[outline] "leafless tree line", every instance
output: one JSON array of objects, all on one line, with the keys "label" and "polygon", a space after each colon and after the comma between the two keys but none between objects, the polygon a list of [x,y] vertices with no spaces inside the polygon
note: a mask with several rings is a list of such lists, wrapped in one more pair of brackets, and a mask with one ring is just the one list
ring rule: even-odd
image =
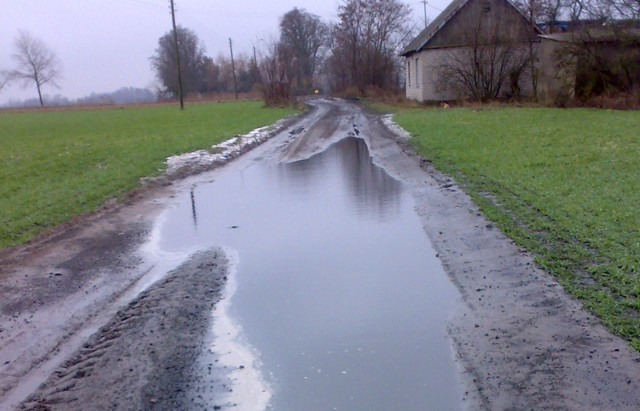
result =
[{"label": "leafless tree line", "polygon": [[[399,90],[402,66],[398,53],[404,44],[410,40],[409,7],[399,0],[343,0],[338,9],[340,19],[335,23],[329,23],[302,9],[295,8],[281,17],[277,36],[261,40],[253,58],[236,58],[236,73],[239,79],[239,91],[247,91],[255,87],[261,90],[268,104],[279,104],[290,101],[293,96],[309,94],[318,90],[342,93],[352,89],[362,94],[368,87]],[[228,60],[221,57],[215,61],[206,56],[204,48],[195,33],[179,26],[176,30],[181,60],[181,69],[185,92],[228,91],[229,81],[233,73]],[[169,96],[177,96],[177,61],[172,31],[160,38],[155,54],[150,59],[151,65],[156,73],[162,94]]]},{"label": "leafless tree line", "polygon": [[292,94],[308,94],[314,89],[314,76],[317,72],[325,56],[329,32],[328,26],[319,17],[295,7],[281,18],[280,25],[279,51],[282,60],[285,64],[291,86]]},{"label": "leafless tree line", "polygon": [[275,105],[288,102],[291,97],[291,90],[288,77],[288,71],[289,65],[281,42],[276,38],[263,39],[264,44],[261,50],[258,65],[258,69],[261,88],[266,105]]},{"label": "leafless tree line", "polygon": [[[631,21],[640,19],[640,2],[636,0],[517,0],[516,4],[531,20],[540,23],[550,23],[560,21],[572,22],[576,23],[587,20],[597,21],[603,23],[610,21],[623,20]],[[561,29],[551,24],[546,31],[553,32]]]},{"label": "leafless tree line", "polygon": [[296,7],[281,18],[279,36],[269,40],[262,51],[259,63],[259,76],[265,99],[268,103],[287,101],[293,95],[307,94],[318,89],[328,92],[363,94],[369,88],[398,91],[401,87],[402,64],[398,55],[401,48],[411,39],[410,8],[399,0],[344,0],[338,7],[338,22],[325,23],[318,17]]},{"label": "leafless tree line", "polygon": [[258,63],[258,73],[262,91],[267,104],[278,104],[289,101],[292,95],[298,95],[309,94],[318,87],[318,77],[325,54],[328,35],[328,27],[319,17],[295,7],[280,19],[279,36],[263,40]]},{"label": "leafless tree line", "polygon": [[329,69],[332,74],[333,85],[337,89],[346,89],[353,86],[362,94],[368,86],[384,89],[399,88],[399,74],[402,69],[397,57],[406,40],[411,40],[411,31],[409,21],[410,9],[407,5],[395,0],[349,0],[339,6],[338,22],[331,27]]},{"label": "leafless tree line", "polygon": [[[177,26],[176,31],[180,56],[180,63],[183,91],[185,95],[196,94],[234,92],[236,85],[239,92],[247,92],[252,91],[257,81],[257,69],[255,61],[244,55],[235,56],[233,64],[230,57],[220,55],[215,59],[206,55],[206,50],[196,33],[187,28]],[[178,71],[175,44],[172,31],[160,37],[155,53],[149,60],[158,80],[157,93],[160,97],[171,98],[178,96]],[[234,85],[234,68],[237,81]]]}]

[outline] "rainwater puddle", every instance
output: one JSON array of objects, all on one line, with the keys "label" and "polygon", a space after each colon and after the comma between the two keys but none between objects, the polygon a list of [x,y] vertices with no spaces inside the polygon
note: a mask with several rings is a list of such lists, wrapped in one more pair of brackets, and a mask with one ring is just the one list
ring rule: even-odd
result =
[{"label": "rainwater puddle", "polygon": [[[365,143],[360,139],[346,138],[323,153],[307,160],[286,164],[276,164],[263,160],[241,170],[229,170],[216,176],[216,181],[200,184],[181,198],[177,206],[169,210],[160,231],[160,248],[168,253],[220,245],[231,248],[237,253],[237,270],[234,280],[235,291],[225,310],[241,328],[242,337],[259,355],[259,370],[272,392],[269,409],[280,411],[319,410],[456,410],[461,408],[461,397],[450,340],[446,337],[446,322],[459,295],[444,272],[414,210],[414,200],[401,184],[372,163]],[[247,409],[240,403],[234,409]]]}]

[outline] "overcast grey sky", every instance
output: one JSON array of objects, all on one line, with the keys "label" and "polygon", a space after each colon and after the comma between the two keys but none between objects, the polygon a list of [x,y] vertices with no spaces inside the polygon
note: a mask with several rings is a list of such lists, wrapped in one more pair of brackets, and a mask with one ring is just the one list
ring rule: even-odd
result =
[{"label": "overcast grey sky", "polygon": [[[171,29],[169,0],[0,0],[0,70],[12,69],[14,63],[12,59],[14,39],[21,29],[44,41],[57,54],[63,65],[64,77],[59,83],[60,89],[46,87],[43,92],[50,95],[59,94],[74,99],[95,92],[110,92],[122,87],[149,87],[155,79],[149,65],[149,57],[154,53],[158,38]],[[228,37],[233,39],[234,53],[251,55],[253,45],[259,48],[260,40],[276,34],[280,16],[295,7],[302,8],[327,20],[336,20],[339,0],[271,0],[267,1],[245,0],[175,0],[177,23],[194,30],[205,45],[207,54],[215,58],[219,53],[228,54]],[[22,89],[15,84],[0,91],[0,105],[13,98],[23,99],[37,97],[34,86]],[[412,8],[416,25],[423,26],[423,3],[419,0],[405,0]],[[432,19],[448,4],[450,0],[428,0],[427,14]]]}]

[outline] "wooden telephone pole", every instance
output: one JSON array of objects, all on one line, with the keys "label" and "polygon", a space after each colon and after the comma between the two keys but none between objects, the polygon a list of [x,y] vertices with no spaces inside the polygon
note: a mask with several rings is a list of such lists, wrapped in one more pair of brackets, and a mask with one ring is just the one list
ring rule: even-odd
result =
[{"label": "wooden telephone pole", "polygon": [[176,52],[177,72],[178,76],[178,90],[180,105],[180,110],[184,110],[183,90],[182,83],[180,56],[178,38],[176,27],[175,16],[174,0],[170,0],[171,11],[174,43],[175,48]]},{"label": "wooden telephone pole", "polygon": [[235,95],[235,98],[237,101],[238,97],[238,93],[236,76],[234,59],[233,55],[232,40],[233,39],[229,38],[229,43],[231,59],[232,67],[233,78]]},{"label": "wooden telephone pole", "polygon": [[426,9],[428,2],[427,0],[422,0],[424,11],[424,17],[425,29],[428,26],[427,11]]}]

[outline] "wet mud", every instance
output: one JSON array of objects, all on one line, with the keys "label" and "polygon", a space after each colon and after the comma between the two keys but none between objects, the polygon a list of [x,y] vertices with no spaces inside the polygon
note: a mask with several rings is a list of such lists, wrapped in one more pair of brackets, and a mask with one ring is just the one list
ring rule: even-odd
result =
[{"label": "wet mud", "polygon": [[[177,410],[191,408],[193,399],[186,396],[196,388],[204,390],[208,389],[197,380],[196,361],[204,349],[212,311],[219,298],[226,276],[226,260],[221,250],[210,250],[193,255],[188,261],[169,273],[164,279],[139,295],[135,300],[120,310],[110,322],[89,338],[72,358],[64,362],[53,374],[20,408],[28,410]],[[200,395],[212,395],[202,391]]]},{"label": "wet mud", "polygon": [[[27,396],[26,409],[195,409],[217,407],[215,390],[225,386],[221,376],[209,375],[204,386],[199,378],[208,368],[201,356],[210,341],[212,304],[219,300],[227,260],[218,248],[201,254],[196,250],[168,255],[143,252],[139,246],[152,240],[155,217],[177,201],[173,196],[190,188],[193,182],[169,180],[123,206],[91,218],[76,227],[0,257],[0,409],[17,409]],[[267,157],[291,164],[310,158],[347,137],[363,139],[376,165],[406,186],[414,202],[419,224],[431,241],[446,272],[462,296],[447,326],[462,380],[463,410],[640,410],[640,357],[625,341],[610,334],[580,303],[568,297],[553,278],[536,266],[532,255],[521,249],[485,219],[471,200],[451,179],[435,170],[408,146],[406,134],[390,131],[379,117],[351,103],[337,100],[310,101],[313,109],[295,123],[221,169],[246,167]],[[207,403],[198,402],[198,390],[206,390]],[[160,281],[140,295],[153,282]]]},{"label": "wet mud", "polygon": [[[253,360],[243,363],[249,370],[258,362],[258,382],[246,370],[232,379],[234,394],[239,384],[266,385],[270,393],[269,410],[308,410],[347,409],[353,411],[379,409],[426,410],[459,410],[461,403],[456,366],[446,325],[459,296],[442,268],[415,212],[415,203],[401,182],[388,176],[384,170],[374,165],[364,140],[350,135],[354,123],[347,124],[342,139],[315,155],[298,161],[280,161],[281,152],[265,153],[246,167],[238,167],[190,181],[191,188],[176,195],[176,204],[162,216],[158,231],[159,247],[167,253],[214,243],[232,248],[238,254],[237,287],[230,301],[229,312],[242,329],[240,346],[257,354]],[[319,122],[299,132],[301,145],[289,153],[294,158],[306,157],[317,138],[307,139],[305,133],[318,134],[322,129]],[[246,406],[250,398],[235,396],[242,409],[259,409]],[[343,117],[336,109],[325,114],[338,123]],[[213,350],[223,353],[229,349],[217,343]],[[343,109],[349,119],[353,113]]]},{"label": "wet mud", "polygon": [[172,199],[173,186],[186,176],[218,168],[277,134],[296,119],[290,118],[273,126],[263,128],[236,139],[213,157],[195,156],[195,163],[177,162],[165,176],[143,181],[142,187],[118,202],[109,201],[95,214],[78,217],[69,223],[43,234],[26,245],[0,251],[0,365],[0,409],[13,410],[42,384],[65,361],[80,351],[86,341],[143,291],[185,261],[189,254],[171,255],[158,255],[153,248],[152,240],[154,220]]},{"label": "wet mud", "polygon": [[369,144],[376,160],[393,175],[411,185],[424,228],[438,252],[446,270],[462,294],[463,303],[448,327],[462,368],[468,380],[467,395],[470,410],[640,410],[640,356],[623,340],[613,335],[577,301],[568,296],[554,278],[536,266],[532,255],[512,242],[481,214],[478,208],[450,177],[442,174],[421,158],[406,144],[406,135],[399,133],[387,138],[374,139]]}]

